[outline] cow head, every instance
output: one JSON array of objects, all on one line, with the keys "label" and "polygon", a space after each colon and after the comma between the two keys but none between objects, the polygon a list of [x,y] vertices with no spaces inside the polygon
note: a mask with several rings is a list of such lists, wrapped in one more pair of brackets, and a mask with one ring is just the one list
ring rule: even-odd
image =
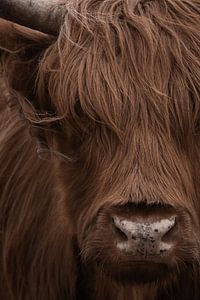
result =
[{"label": "cow head", "polygon": [[[34,107],[34,117],[29,118],[34,126],[52,124],[53,130],[44,131],[45,141],[54,161],[56,189],[59,201],[56,203],[58,215],[66,225],[66,229],[76,242],[81,261],[96,270],[101,271],[118,281],[135,281],[139,282],[160,281],[176,276],[188,265],[195,266],[199,264],[200,246],[199,231],[200,207],[200,156],[199,152],[200,142],[199,120],[200,116],[200,63],[199,6],[189,1],[103,1],[84,0],[82,1],[70,1],[65,5],[66,15],[58,37],[34,61],[37,77],[34,77],[35,89],[31,100]],[[53,112],[44,119],[41,111]]]}]

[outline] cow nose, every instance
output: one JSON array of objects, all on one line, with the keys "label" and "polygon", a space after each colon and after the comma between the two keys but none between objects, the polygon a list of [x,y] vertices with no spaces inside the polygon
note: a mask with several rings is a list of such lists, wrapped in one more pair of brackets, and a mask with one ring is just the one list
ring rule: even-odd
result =
[{"label": "cow nose", "polygon": [[170,253],[173,248],[175,241],[173,229],[175,228],[176,224],[176,216],[172,215],[173,216],[158,217],[155,219],[151,217],[149,218],[141,217],[143,218],[128,219],[123,217],[117,216],[113,216],[113,223],[115,234],[117,247],[120,251],[135,255],[139,260],[145,257],[152,256],[163,257]]}]

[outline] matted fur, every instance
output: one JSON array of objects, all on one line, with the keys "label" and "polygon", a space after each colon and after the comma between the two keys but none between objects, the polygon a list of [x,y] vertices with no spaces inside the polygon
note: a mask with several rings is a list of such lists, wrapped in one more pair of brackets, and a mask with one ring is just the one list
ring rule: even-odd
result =
[{"label": "matted fur", "polygon": [[[0,27],[1,83],[0,122],[0,273],[0,298],[4,300],[49,300],[74,299],[145,300],[200,299],[200,133],[200,0],[154,0],[150,1],[122,0],[99,1],[95,0],[66,0],[66,17],[58,39],[2,21]],[[110,244],[103,212],[115,206],[122,206],[128,203],[139,203],[145,200],[147,204],[158,202],[173,206],[184,218],[179,246],[174,258],[174,269],[165,280],[140,285],[127,283],[121,278],[118,282],[104,273],[104,265],[121,265],[118,256],[109,252]],[[45,153],[49,154],[46,160],[41,159]],[[95,263],[100,257],[101,266]]]}]

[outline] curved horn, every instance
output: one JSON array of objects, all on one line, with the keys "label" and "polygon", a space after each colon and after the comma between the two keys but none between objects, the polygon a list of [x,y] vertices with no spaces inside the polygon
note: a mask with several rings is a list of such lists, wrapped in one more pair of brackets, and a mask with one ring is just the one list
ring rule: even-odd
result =
[{"label": "curved horn", "polygon": [[42,32],[50,34],[57,35],[62,24],[64,13],[63,9],[64,7],[63,5],[59,5],[59,0],[0,0],[0,17],[30,28],[38,30]]}]

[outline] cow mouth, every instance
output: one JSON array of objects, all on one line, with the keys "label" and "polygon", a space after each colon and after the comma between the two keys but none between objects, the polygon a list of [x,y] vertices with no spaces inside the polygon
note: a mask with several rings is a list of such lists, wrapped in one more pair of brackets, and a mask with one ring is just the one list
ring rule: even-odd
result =
[{"label": "cow mouth", "polygon": [[107,264],[102,265],[102,263],[98,261],[98,266],[103,270],[106,275],[112,278],[116,281],[122,283],[142,283],[155,282],[163,280],[165,280],[172,274],[172,270],[168,265],[164,263],[160,263],[149,261],[138,261],[136,262],[132,262],[128,264],[119,264],[115,266],[110,264],[105,265]]}]

